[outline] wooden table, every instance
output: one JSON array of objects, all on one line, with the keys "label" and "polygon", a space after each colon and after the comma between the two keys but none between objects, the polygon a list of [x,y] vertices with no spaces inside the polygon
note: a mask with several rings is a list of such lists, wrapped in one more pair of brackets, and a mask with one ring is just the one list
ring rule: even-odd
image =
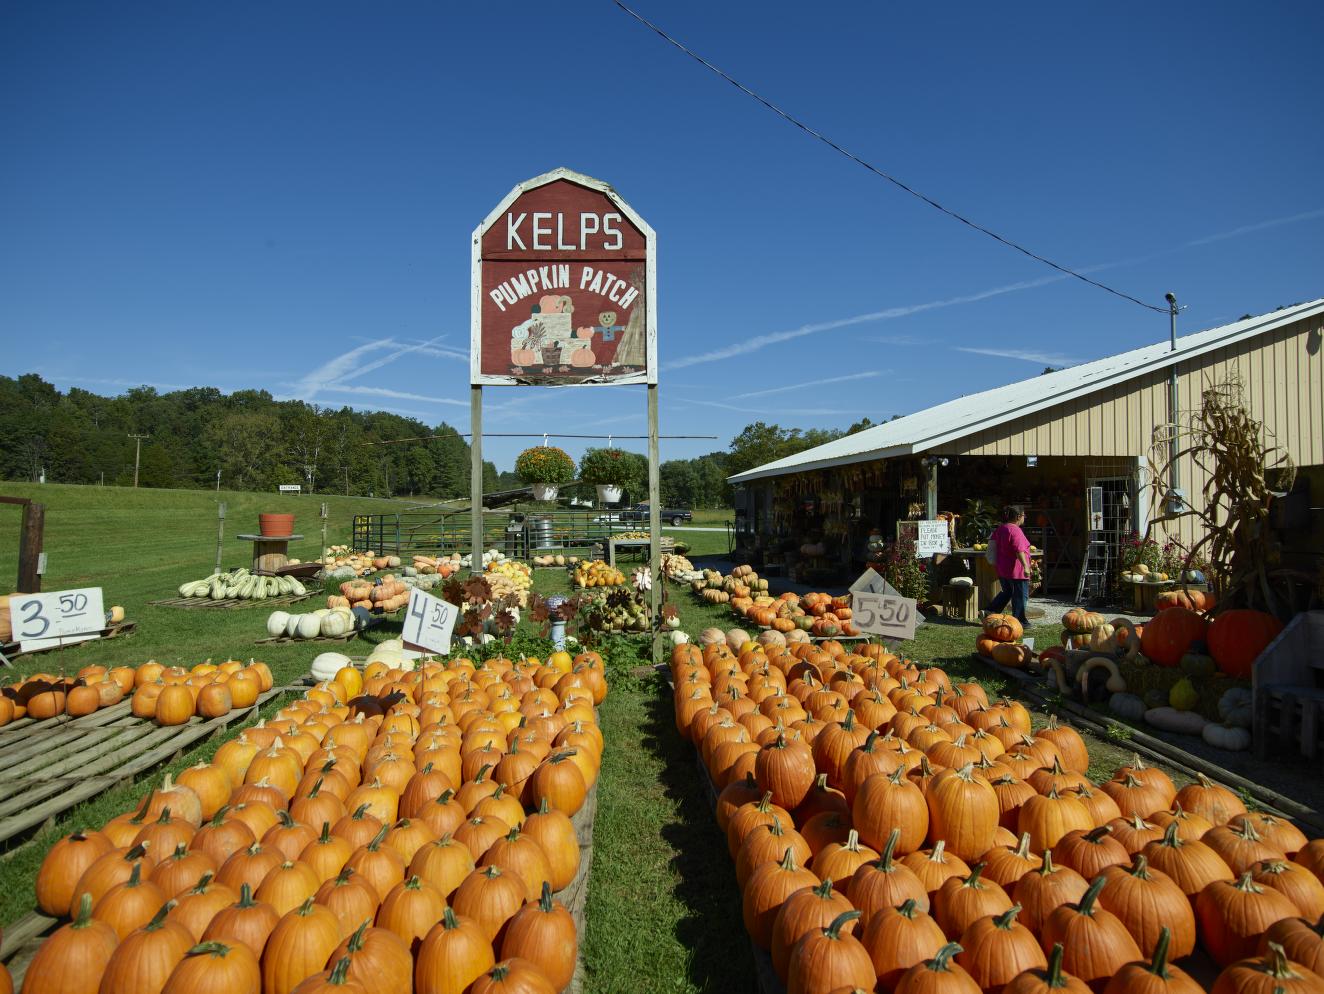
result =
[{"label": "wooden table", "polygon": [[[953,555],[960,555],[974,557],[976,572],[975,583],[979,591],[979,603],[986,607],[1001,590],[1000,582],[995,567],[986,560],[984,551],[966,550],[954,550]],[[1043,554],[1042,550],[1032,550],[1029,555],[1032,560],[1037,559],[1042,561]]]},{"label": "wooden table", "polygon": [[277,537],[247,534],[236,535],[237,540],[253,543],[252,571],[271,575],[289,563],[288,546],[289,542],[302,539],[304,536],[296,534],[282,537]]}]

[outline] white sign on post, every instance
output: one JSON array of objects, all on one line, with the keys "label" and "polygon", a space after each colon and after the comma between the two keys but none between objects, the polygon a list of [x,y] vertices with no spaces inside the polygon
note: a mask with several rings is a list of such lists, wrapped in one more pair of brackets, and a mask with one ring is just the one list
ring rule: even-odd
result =
[{"label": "white sign on post", "polygon": [[451,646],[451,635],[460,610],[454,605],[414,587],[410,594],[402,631],[402,639],[406,646],[411,646],[442,655],[449,654]]},{"label": "white sign on post", "polygon": [[13,638],[21,643],[23,652],[97,637],[106,625],[102,589],[95,587],[47,593],[10,595],[9,606]]},{"label": "white sign on post", "polygon": [[917,603],[914,599],[891,595],[883,595],[856,591],[852,597],[852,624],[862,632],[889,638],[909,640],[914,639],[917,619]]},{"label": "white sign on post", "polygon": [[928,558],[936,554],[950,554],[951,550],[949,528],[946,520],[921,520],[917,522],[916,558]]}]

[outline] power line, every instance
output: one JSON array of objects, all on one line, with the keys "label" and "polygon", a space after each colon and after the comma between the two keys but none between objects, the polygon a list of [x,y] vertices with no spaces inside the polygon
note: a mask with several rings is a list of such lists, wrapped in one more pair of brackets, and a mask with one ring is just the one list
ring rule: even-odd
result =
[{"label": "power line", "polygon": [[828,138],[711,63],[619,0],[612,0],[615,5],[685,54],[789,123],[869,171],[944,214],[992,239],[1064,274],[1155,312],[1168,313],[1168,308],[1150,304],[1125,292],[1102,283],[1066,266],[1056,263],[948,208]]}]

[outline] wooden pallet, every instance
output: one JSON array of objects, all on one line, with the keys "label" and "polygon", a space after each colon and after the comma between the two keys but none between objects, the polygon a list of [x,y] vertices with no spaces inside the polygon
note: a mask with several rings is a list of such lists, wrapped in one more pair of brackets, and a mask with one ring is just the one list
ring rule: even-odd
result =
[{"label": "wooden pallet", "polygon": [[0,646],[0,653],[12,660],[20,656],[27,656],[62,650],[117,637],[132,634],[136,629],[136,622],[130,621],[124,621],[101,630],[99,639],[84,639],[46,648],[38,649],[25,653],[21,650],[21,643],[15,642],[6,643]]},{"label": "wooden pallet", "polygon": [[312,644],[321,643],[343,643],[351,641],[358,636],[359,631],[351,631],[339,636],[319,636],[312,638],[301,638],[285,636],[270,637],[256,640],[254,644],[260,645],[267,644],[302,643]]},{"label": "wooden pallet", "polygon": [[258,607],[281,607],[305,601],[319,595],[320,591],[311,591],[301,595],[287,595],[266,598],[261,600],[232,598],[213,600],[208,597],[175,597],[148,602],[149,606],[189,609],[223,609],[234,610]]},{"label": "wooden pallet", "polygon": [[[574,921],[579,944],[579,953],[573,978],[566,994],[582,994],[585,977],[583,949],[586,932],[586,907],[591,870],[594,826],[598,792],[596,783],[586,797],[584,805],[572,820],[580,847],[580,866],[574,880],[555,896],[566,906]],[[15,989],[20,989],[27,967],[43,940],[63,922],[34,910],[6,927],[0,947],[0,957],[10,972]]]},{"label": "wooden pallet", "polygon": [[0,843],[30,832],[76,805],[181,755],[189,746],[251,716],[263,704],[290,689],[281,686],[260,695],[257,704],[214,719],[193,718],[183,725],[161,727],[132,715],[128,701],[82,718],[64,721],[50,720],[7,732],[0,740]]}]

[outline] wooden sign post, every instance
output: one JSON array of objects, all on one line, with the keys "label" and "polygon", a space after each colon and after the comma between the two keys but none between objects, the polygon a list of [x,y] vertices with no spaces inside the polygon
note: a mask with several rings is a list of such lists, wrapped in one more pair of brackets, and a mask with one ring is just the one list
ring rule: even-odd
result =
[{"label": "wooden sign post", "polygon": [[647,386],[651,575],[650,609],[654,626],[654,660],[658,659],[658,626],[661,602],[659,449],[657,385],[656,242],[654,230],[606,183],[562,167],[517,185],[472,233],[471,318],[471,453],[472,573],[482,572],[482,386],[574,386],[643,384]]}]

